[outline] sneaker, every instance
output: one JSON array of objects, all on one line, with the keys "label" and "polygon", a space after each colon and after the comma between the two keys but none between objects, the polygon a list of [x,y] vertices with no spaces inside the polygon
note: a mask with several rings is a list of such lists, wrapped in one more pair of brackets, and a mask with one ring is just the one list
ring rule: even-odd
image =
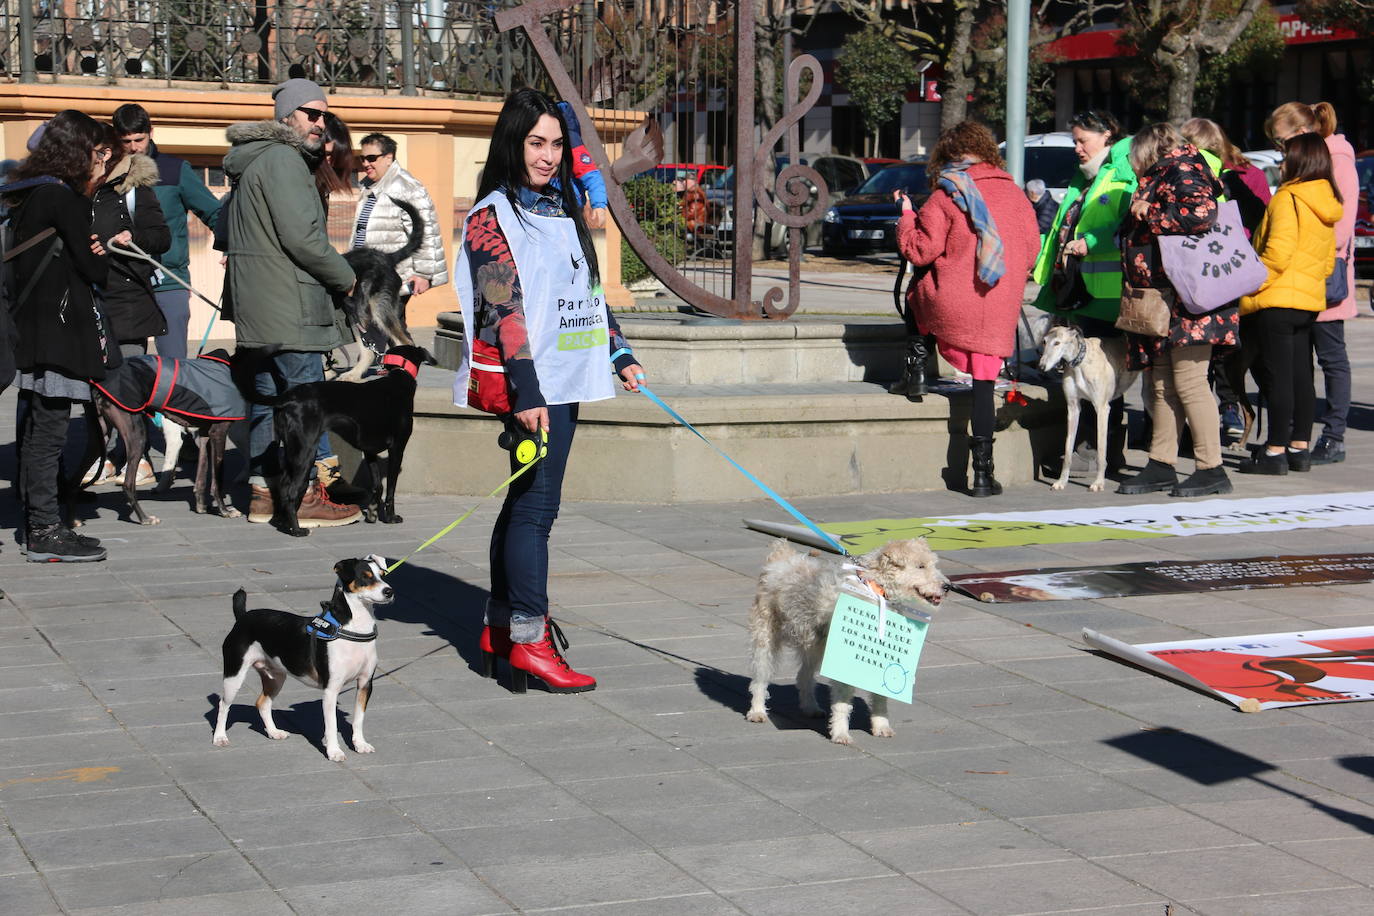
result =
[{"label": "sneaker", "polygon": [[1276,454],[1269,454],[1262,446],[1252,458],[1244,459],[1238,463],[1237,468],[1239,473],[1274,476],[1283,476],[1289,473],[1289,462],[1286,451]]},{"label": "sneaker", "polygon": [[81,482],[81,486],[96,486],[116,481],[120,479],[119,475],[112,462],[108,459],[96,459],[84,475]]},{"label": "sneaker", "polygon": [[311,481],[297,513],[297,521],[301,528],[339,527],[359,521],[362,515],[360,507],[349,505],[342,505],[331,500],[325,486],[319,480]]},{"label": "sneaker", "polygon": [[1140,473],[1122,482],[1116,492],[1124,495],[1135,495],[1173,489],[1178,482],[1176,469],[1172,466],[1150,458]]},{"label": "sneaker", "polygon": [[251,485],[251,498],[247,520],[251,523],[270,523],[275,513],[272,495],[269,488]]},{"label": "sneaker", "polygon": [[1289,470],[1295,472],[1309,472],[1312,465],[1312,459],[1311,452],[1307,449],[1296,450],[1289,448],[1286,453]]},{"label": "sneaker", "polygon": [[1232,492],[1233,488],[1223,466],[1217,466],[1212,468],[1196,469],[1192,475],[1177,484],[1170,492],[1170,497],[1185,498],[1226,494]]},{"label": "sneaker", "polygon": [[83,538],[61,525],[54,525],[30,531],[26,540],[27,561],[32,562],[91,562],[105,560],[107,553],[95,539]]},{"label": "sneaker", "polygon": [[1347,458],[1343,440],[1336,440],[1323,436],[1319,440],[1311,452],[1311,465],[1323,465],[1343,462]]},{"label": "sneaker", "polygon": [[1220,414],[1221,426],[1223,437],[1237,440],[1244,434],[1244,418],[1238,403],[1227,403],[1222,406]]}]

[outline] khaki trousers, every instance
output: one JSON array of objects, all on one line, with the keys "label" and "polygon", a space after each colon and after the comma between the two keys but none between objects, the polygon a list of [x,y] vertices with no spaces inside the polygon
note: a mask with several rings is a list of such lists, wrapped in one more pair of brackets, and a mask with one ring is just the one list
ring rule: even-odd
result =
[{"label": "khaki trousers", "polygon": [[1178,457],[1178,446],[1185,422],[1191,430],[1196,466],[1200,469],[1214,468],[1221,464],[1219,412],[1208,382],[1208,369],[1212,348],[1211,344],[1197,344],[1174,348],[1166,348],[1156,357],[1147,373],[1147,383],[1151,389],[1153,433],[1149,458],[1174,466]]}]

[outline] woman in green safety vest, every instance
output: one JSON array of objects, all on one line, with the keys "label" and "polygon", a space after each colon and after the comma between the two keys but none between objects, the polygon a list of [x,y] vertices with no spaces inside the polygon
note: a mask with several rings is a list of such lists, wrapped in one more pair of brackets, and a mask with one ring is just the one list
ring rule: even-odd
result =
[{"label": "woman in green safety vest", "polygon": [[[1076,324],[1087,337],[1117,337],[1123,333],[1115,328],[1122,290],[1121,250],[1116,236],[1138,182],[1129,162],[1130,137],[1123,137],[1120,126],[1110,112],[1091,110],[1076,115],[1069,123],[1079,164],[1041,249],[1032,278],[1041,288],[1034,306]],[[1113,400],[1108,426],[1107,473],[1117,476],[1125,465],[1124,399]],[[1080,434],[1096,427],[1089,415],[1080,426]]]},{"label": "woman in green safety vest", "polygon": [[1043,287],[1034,305],[1043,310],[1062,315],[1071,315],[1089,336],[1114,336],[1122,287],[1120,249],[1116,236],[1137,183],[1129,162],[1129,137],[1123,138],[1117,120],[1107,112],[1091,110],[1075,116],[1069,123],[1080,168],[1071,180],[1035,266],[1033,280]]}]

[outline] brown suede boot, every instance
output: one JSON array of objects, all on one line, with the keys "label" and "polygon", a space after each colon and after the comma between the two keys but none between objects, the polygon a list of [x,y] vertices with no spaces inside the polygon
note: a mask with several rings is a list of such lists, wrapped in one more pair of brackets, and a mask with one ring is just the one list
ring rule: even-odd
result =
[{"label": "brown suede boot", "polygon": [[303,528],[337,527],[350,524],[361,519],[361,508],[351,505],[342,505],[331,500],[327,491],[321,481],[315,480],[310,482],[297,513],[298,524]]},{"label": "brown suede boot", "polygon": [[270,488],[253,485],[251,489],[251,500],[247,520],[251,523],[270,523],[274,514],[274,504]]}]

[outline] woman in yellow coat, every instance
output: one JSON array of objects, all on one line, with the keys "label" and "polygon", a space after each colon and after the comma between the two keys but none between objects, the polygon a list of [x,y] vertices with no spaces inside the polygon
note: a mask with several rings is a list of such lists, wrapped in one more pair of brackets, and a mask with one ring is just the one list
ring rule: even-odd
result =
[{"label": "woman in yellow coat", "polygon": [[1315,402],[1311,356],[1311,328],[1326,305],[1326,278],[1333,269],[1336,252],[1334,226],[1343,214],[1342,201],[1334,183],[1331,156],[1321,135],[1305,132],[1283,142],[1282,184],[1269,205],[1255,237],[1256,249],[1268,270],[1268,278],[1255,294],[1241,299],[1241,341],[1246,363],[1253,367],[1270,408],[1266,449],[1238,465],[1240,473],[1275,475],[1311,470],[1309,440],[1314,420]]}]

